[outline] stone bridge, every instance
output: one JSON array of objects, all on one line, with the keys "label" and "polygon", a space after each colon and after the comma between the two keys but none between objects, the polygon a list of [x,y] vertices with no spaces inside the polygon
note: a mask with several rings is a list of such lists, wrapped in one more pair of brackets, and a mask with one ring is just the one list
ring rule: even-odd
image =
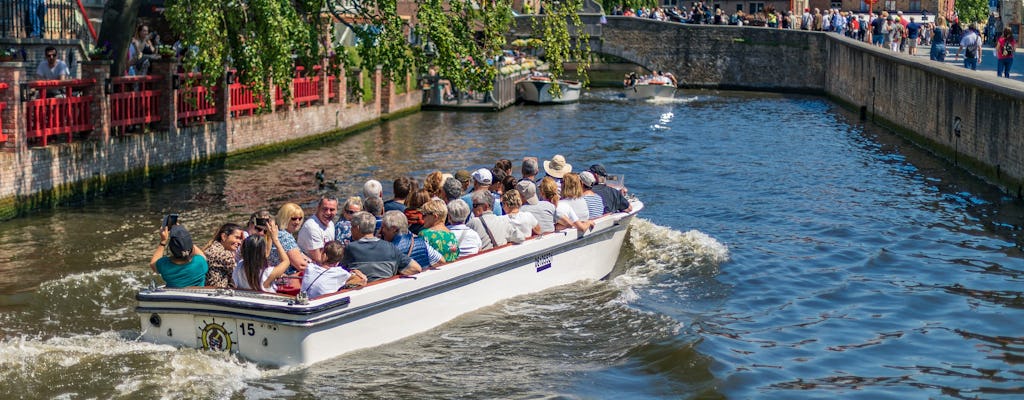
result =
[{"label": "stone bridge", "polygon": [[[681,80],[681,86],[718,88],[821,93],[825,83],[827,33],[716,25],[696,25],[620,16],[606,16],[601,24],[601,13],[581,13],[580,17],[584,24],[584,29],[590,36],[591,52],[615,56],[648,69],[672,72]],[[537,16],[518,16],[514,37],[528,37],[532,35],[532,19]]]}]

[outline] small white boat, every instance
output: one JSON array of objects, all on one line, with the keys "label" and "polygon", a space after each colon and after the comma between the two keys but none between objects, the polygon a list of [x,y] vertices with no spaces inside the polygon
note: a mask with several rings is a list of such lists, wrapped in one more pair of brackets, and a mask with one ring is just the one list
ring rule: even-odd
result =
[{"label": "small white boat", "polygon": [[675,84],[669,83],[663,83],[659,84],[655,83],[638,83],[632,86],[628,86],[624,88],[624,93],[627,99],[635,99],[668,98],[673,98],[676,88]]},{"label": "small white boat", "polygon": [[573,229],[532,238],[521,244],[503,246],[405,278],[393,277],[356,290],[344,290],[314,299],[250,291],[209,288],[169,289],[152,286],[138,292],[136,312],[140,319],[142,340],[151,342],[232,353],[262,365],[281,366],[310,364],[357,350],[382,345],[436,327],[461,315],[509,298],[579,281],[603,279],[613,270],[631,220],[644,207],[640,201],[631,200],[632,212],[610,214],[597,219],[593,230],[581,236]]},{"label": "small white boat", "polygon": [[529,103],[540,104],[559,104],[575,102],[579,100],[582,85],[579,81],[562,80],[558,80],[558,84],[560,93],[560,97],[554,98],[549,90],[552,85],[550,78],[542,77],[530,77],[517,82],[517,92],[522,100]]}]

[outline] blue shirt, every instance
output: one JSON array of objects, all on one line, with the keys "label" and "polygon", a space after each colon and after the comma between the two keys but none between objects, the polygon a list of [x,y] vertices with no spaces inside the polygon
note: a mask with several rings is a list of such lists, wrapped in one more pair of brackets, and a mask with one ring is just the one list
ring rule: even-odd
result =
[{"label": "blue shirt", "polygon": [[192,286],[205,286],[208,267],[208,263],[205,257],[196,254],[189,263],[183,264],[174,264],[169,257],[166,256],[159,259],[155,264],[157,271],[166,283],[167,288],[180,288]]},{"label": "blue shirt", "polygon": [[[288,231],[278,230],[278,239],[286,253],[289,251],[298,247],[297,243],[294,237]],[[275,245],[271,244],[271,252],[268,259],[270,265],[277,265],[282,261],[279,256]]]},{"label": "blue shirt", "polygon": [[921,26],[915,22],[912,22],[907,25],[908,39],[914,39],[918,38]]},{"label": "blue shirt", "polygon": [[[397,235],[393,238],[392,242],[399,251],[409,255],[414,260],[423,268],[436,264],[442,261],[443,257],[438,251],[427,245],[426,241],[421,237],[415,237],[410,233],[402,235]],[[410,253],[410,245],[413,246]],[[413,241],[411,245],[409,241]]]},{"label": "blue shirt", "polygon": [[351,222],[343,219],[338,221],[335,225],[336,236],[336,240],[344,244],[350,243],[352,237],[351,230]]}]

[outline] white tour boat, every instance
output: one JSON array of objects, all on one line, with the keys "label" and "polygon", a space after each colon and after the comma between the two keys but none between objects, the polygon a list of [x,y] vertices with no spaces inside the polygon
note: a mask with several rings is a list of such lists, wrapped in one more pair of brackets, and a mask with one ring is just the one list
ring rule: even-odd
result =
[{"label": "white tour boat", "polygon": [[668,83],[638,83],[634,85],[625,87],[624,92],[626,98],[636,100],[656,98],[673,98],[676,89],[675,85],[670,82]]},{"label": "white tour boat", "polygon": [[634,198],[631,212],[610,214],[597,219],[593,230],[581,236],[573,229],[532,238],[521,244],[503,246],[409,277],[394,277],[354,290],[344,290],[314,299],[250,291],[195,287],[174,289],[151,286],[137,294],[142,339],[151,342],[233,353],[262,365],[279,366],[310,364],[357,350],[385,344],[436,327],[461,315],[509,298],[579,281],[603,279],[613,270],[631,220],[644,206]]},{"label": "white tour boat", "polygon": [[580,96],[582,86],[580,82],[567,80],[557,80],[561,97],[555,98],[551,95],[550,89],[552,85],[551,79],[546,77],[529,77],[525,79],[517,82],[517,92],[522,100],[529,103],[540,104],[557,104],[570,103],[578,101]]}]

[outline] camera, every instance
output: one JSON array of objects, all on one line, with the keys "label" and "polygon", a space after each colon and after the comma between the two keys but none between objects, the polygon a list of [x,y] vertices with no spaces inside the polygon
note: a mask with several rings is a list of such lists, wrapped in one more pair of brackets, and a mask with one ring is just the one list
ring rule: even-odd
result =
[{"label": "camera", "polygon": [[269,226],[270,219],[266,218],[257,218],[254,225],[258,226],[265,227]]},{"label": "camera", "polygon": [[164,217],[162,226],[165,227],[170,227],[178,224],[178,214],[169,214]]}]

